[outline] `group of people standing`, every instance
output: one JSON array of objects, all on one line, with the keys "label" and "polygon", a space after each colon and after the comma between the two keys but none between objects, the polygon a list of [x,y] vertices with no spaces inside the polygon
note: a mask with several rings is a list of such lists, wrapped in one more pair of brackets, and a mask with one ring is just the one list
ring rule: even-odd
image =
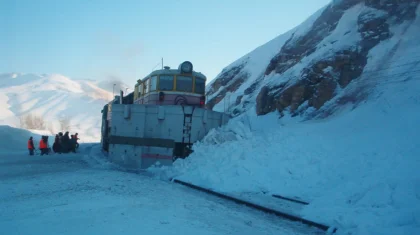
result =
[{"label": "group of people standing", "polygon": [[[56,134],[55,139],[52,150],[56,153],[60,153],[58,154],[65,153],[73,152],[75,153],[77,148],[79,147],[77,140],[79,140],[78,136],[78,132],[73,135],[69,136],[69,132],[68,131],[63,135],[62,131],[61,133]],[[41,155],[47,154],[51,153],[51,149],[48,144],[48,136],[42,136],[42,137],[39,143],[39,148],[41,152]],[[33,142],[33,137],[31,136],[28,141],[28,145],[29,155],[34,155],[35,146]]]}]

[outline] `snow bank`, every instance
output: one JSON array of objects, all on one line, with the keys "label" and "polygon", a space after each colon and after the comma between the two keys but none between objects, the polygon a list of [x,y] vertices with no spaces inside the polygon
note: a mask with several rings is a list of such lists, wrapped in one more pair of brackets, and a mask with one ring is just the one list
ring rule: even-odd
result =
[{"label": "snow bank", "polygon": [[39,134],[31,132],[27,130],[12,127],[5,125],[0,125],[0,152],[14,152],[16,151],[23,152],[27,151],[27,142],[30,136],[32,136],[34,140],[34,144],[36,148],[37,147],[42,134],[45,134],[40,132],[39,133]]},{"label": "snow bank", "polygon": [[358,234],[406,234],[420,228],[420,111],[420,79],[413,79],[408,81],[384,86],[373,100],[346,114],[321,121],[298,123],[277,118],[275,113],[264,117],[256,117],[251,114],[245,114],[222,129],[210,133],[202,142],[195,145],[195,151],[187,160],[177,160],[172,168],[164,173],[195,184],[226,192],[269,192],[294,197],[299,197],[312,203],[302,212],[305,217],[339,227],[343,233],[352,231]]},{"label": "snow bank", "polygon": [[[231,121],[227,126],[210,132],[204,140],[194,146],[194,153],[184,160],[177,160],[173,167],[160,172],[153,168],[156,174],[160,173],[162,177],[173,177],[202,186],[229,193],[252,192],[267,192],[292,197],[298,197],[311,203],[299,213],[306,218],[338,227],[341,234],[420,234],[420,77],[418,71],[420,49],[414,41],[420,26],[418,18],[414,21],[393,29],[394,37],[381,43],[371,51],[366,68],[367,72],[341,91],[341,96],[362,88],[369,94],[368,98],[356,108],[351,105],[338,107],[333,115],[322,120],[312,120],[303,122],[295,117],[284,117],[279,119],[276,113],[258,117],[252,109]],[[324,106],[334,106],[334,99]],[[377,72],[372,77],[372,70]],[[420,7],[416,14],[420,15]]]}]

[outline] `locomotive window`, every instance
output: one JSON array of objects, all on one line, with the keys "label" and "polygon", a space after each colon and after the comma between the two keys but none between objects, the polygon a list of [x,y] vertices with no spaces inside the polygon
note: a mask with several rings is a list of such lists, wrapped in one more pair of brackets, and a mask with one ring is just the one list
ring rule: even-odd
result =
[{"label": "locomotive window", "polygon": [[139,91],[139,96],[143,95],[144,89],[144,83],[141,83],[139,86],[139,90],[138,93]]},{"label": "locomotive window", "polygon": [[159,90],[164,91],[169,91],[173,90],[173,84],[174,76],[172,75],[160,75],[159,78]]},{"label": "locomotive window", "polygon": [[205,92],[205,80],[197,77],[195,79],[195,93],[202,94],[206,93]]},{"label": "locomotive window", "polygon": [[150,90],[150,79],[147,79],[145,83],[145,93],[148,93]]},{"label": "locomotive window", "polygon": [[151,80],[150,89],[150,91],[155,91],[157,88],[157,76],[152,76],[150,80]]},{"label": "locomotive window", "polygon": [[135,86],[133,97],[134,95],[134,100],[136,100],[139,96],[139,87],[137,83]]},{"label": "locomotive window", "polygon": [[179,75],[176,79],[176,90],[179,91],[188,92],[192,92],[192,90],[193,82],[192,77],[187,76],[183,76]]}]

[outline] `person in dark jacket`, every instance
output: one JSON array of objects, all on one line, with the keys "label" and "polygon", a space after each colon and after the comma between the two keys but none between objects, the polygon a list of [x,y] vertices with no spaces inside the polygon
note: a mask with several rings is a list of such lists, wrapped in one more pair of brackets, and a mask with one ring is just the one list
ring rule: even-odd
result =
[{"label": "person in dark jacket", "polygon": [[79,146],[79,142],[78,144],[79,137],[78,139],[78,133],[76,133],[75,136],[76,146],[76,150]]},{"label": "person in dark jacket", "polygon": [[65,132],[64,136],[62,138],[62,152],[67,153],[71,150],[70,143],[70,141],[69,132]]},{"label": "person in dark jacket", "polygon": [[53,151],[56,153],[62,154],[61,153],[59,140],[59,136],[58,133],[55,137],[55,140],[53,146]]},{"label": "person in dark jacket", "polygon": [[70,146],[70,150],[74,153],[76,153],[76,137],[73,135],[71,135],[70,144],[71,148]]},{"label": "person in dark jacket", "polygon": [[28,141],[27,146],[29,151],[29,155],[34,155],[34,149],[35,149],[33,141],[33,137],[31,136]]},{"label": "person in dark jacket", "polygon": [[59,134],[59,142],[58,142],[61,147],[62,143],[63,133],[61,132],[59,132],[58,136]]}]

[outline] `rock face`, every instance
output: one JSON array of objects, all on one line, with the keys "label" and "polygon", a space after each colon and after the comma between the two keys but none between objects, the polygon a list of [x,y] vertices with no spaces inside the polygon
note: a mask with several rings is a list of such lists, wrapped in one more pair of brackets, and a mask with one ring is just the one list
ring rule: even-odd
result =
[{"label": "rock face", "polygon": [[296,39],[292,36],[285,44],[280,51],[270,62],[264,74],[268,76],[271,72],[282,73],[297,64],[302,58],[315,52],[317,44],[323,40],[325,36],[334,31],[340,19],[345,11],[356,4],[361,2],[361,0],[348,0],[336,5],[332,4],[326,8],[319,18],[314,22],[313,26],[308,33]]},{"label": "rock face", "polygon": [[[366,0],[342,0],[333,2],[324,8],[317,18],[313,21],[312,26],[302,34],[298,29],[292,33],[283,44],[278,52],[271,58],[266,66],[261,68],[261,74],[253,77],[253,81],[238,94],[234,103],[234,114],[240,114],[250,102],[255,101],[257,115],[263,115],[277,110],[282,114],[286,109],[293,115],[298,115],[302,108],[310,108],[319,109],[336,95],[337,91],[345,88],[354,80],[361,76],[367,63],[369,52],[381,42],[393,36],[390,28],[413,20],[416,16],[416,11],[419,4],[419,0]],[[218,76],[212,84],[207,95],[210,96],[207,107],[212,108],[224,98],[227,92],[235,92],[251,77],[245,68],[249,60],[248,56],[242,62],[228,68]],[[351,96],[347,100],[352,101]]]},{"label": "rock face", "polygon": [[[206,93],[207,97],[214,95],[218,91],[221,90],[220,92],[206,103],[206,106],[211,109],[224,98],[227,92],[232,92],[236,91],[243,82],[247,79],[248,75],[247,73],[243,73],[242,70],[245,66],[246,62],[243,63],[222,72],[214,82],[210,85],[210,89]],[[223,87],[222,91],[221,88],[221,87]]]}]

